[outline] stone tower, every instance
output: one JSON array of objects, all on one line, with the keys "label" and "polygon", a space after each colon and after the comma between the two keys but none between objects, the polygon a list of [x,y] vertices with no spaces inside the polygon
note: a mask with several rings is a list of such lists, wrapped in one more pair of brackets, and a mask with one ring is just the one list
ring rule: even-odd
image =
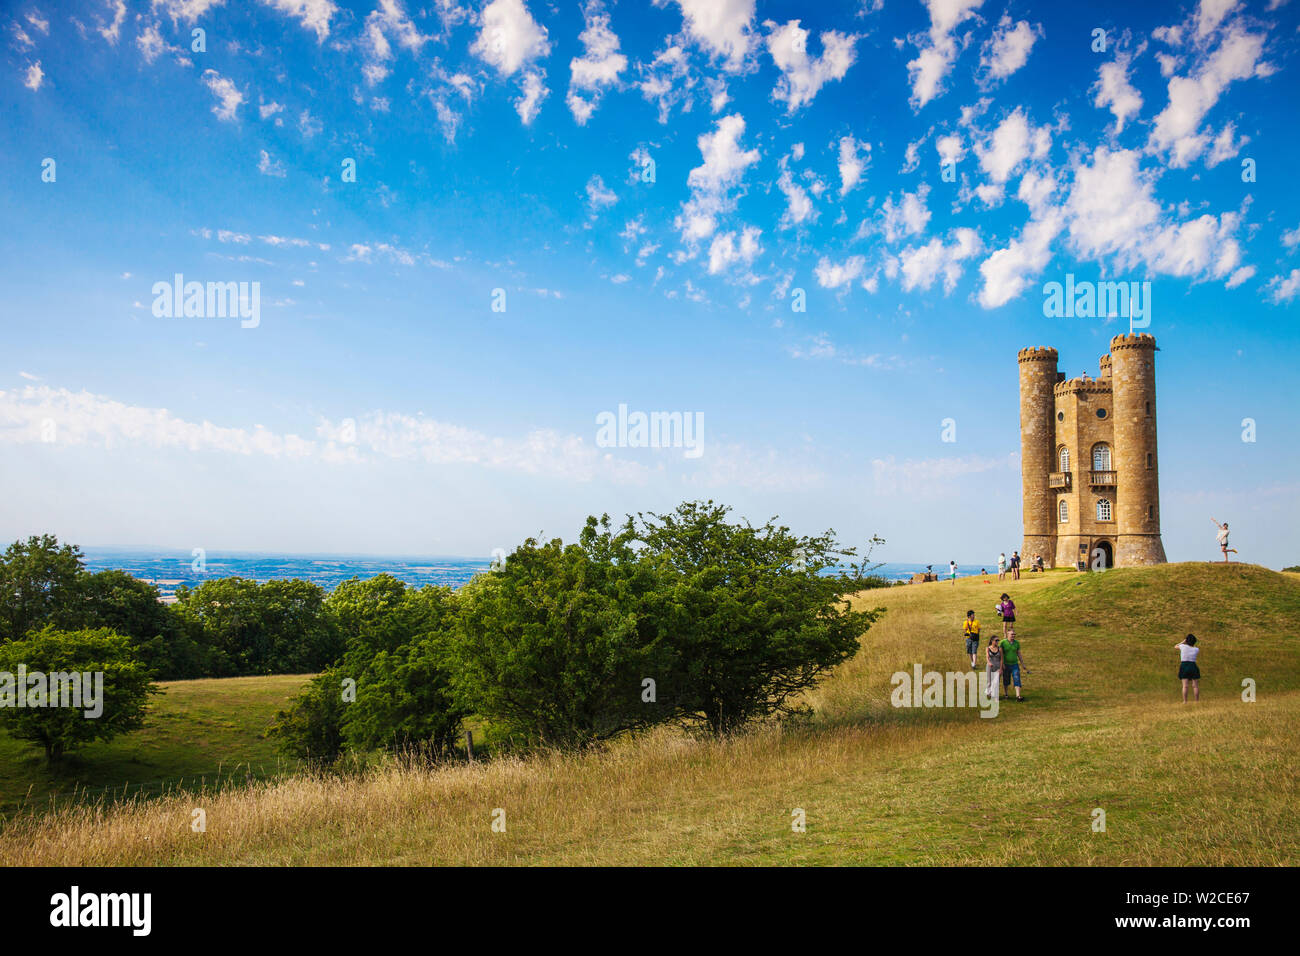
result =
[{"label": "stone tower", "polygon": [[1047,567],[1097,568],[1162,563],[1166,560],[1160,537],[1154,367],[1155,339],[1148,334],[1114,336],[1110,354],[1101,357],[1097,379],[1086,375],[1068,380],[1057,370],[1058,352],[1049,348],[1022,349],[1019,354],[1021,442],[1024,539],[1021,555],[1026,566],[1039,554]]}]

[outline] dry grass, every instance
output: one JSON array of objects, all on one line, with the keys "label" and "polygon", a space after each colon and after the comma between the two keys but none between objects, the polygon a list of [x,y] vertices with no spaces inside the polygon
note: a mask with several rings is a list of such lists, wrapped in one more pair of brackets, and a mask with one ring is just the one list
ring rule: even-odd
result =
[{"label": "dry grass", "polygon": [[[726,741],[696,740],[666,729],[585,755],[549,755],[429,769],[392,762],[359,776],[302,776],[240,788],[107,806],[81,806],[13,820],[0,833],[0,862],[5,865],[718,864],[824,863],[1294,865],[1300,860],[1295,728],[1300,709],[1293,607],[1300,584],[1260,570],[1236,580],[1185,567],[1127,572],[1085,586],[1102,588],[1106,613],[1129,616],[1140,603],[1144,620],[1123,619],[1123,637],[1095,621],[1098,595],[1074,596],[1076,577],[1053,575],[1002,587],[969,581],[869,592],[863,599],[891,610],[869,633],[862,652],[810,695],[819,717],[809,729],[769,727]],[[960,610],[991,602],[1004,587],[1017,598],[1031,667],[1025,705],[1005,705],[998,720],[982,720],[974,712],[895,710],[887,705],[889,674],[916,661],[940,670],[961,666]],[[1185,706],[1177,701],[1172,645],[1202,587],[1222,603],[1221,588],[1242,579],[1236,599],[1258,604],[1251,622],[1229,637],[1205,632],[1203,703]],[[1240,701],[1238,673],[1257,673],[1261,699],[1252,705]],[[191,832],[191,810],[207,813],[207,833]],[[792,809],[807,811],[807,833],[791,830]],[[1106,833],[1092,832],[1092,810],[1106,810]],[[505,809],[506,833],[491,830],[493,809]]]}]

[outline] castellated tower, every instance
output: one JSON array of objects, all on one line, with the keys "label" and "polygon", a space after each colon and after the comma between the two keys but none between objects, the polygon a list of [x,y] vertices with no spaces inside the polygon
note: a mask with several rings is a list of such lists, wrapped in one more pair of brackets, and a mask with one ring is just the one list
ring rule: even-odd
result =
[{"label": "castellated tower", "polygon": [[1024,542],[1021,556],[1027,561],[1035,554],[1043,554],[1046,562],[1055,551],[1056,517],[1054,495],[1047,485],[1047,475],[1053,471],[1055,436],[1053,417],[1053,388],[1059,377],[1057,370],[1058,351],[1050,348],[1022,349],[1018,354],[1020,374],[1020,413],[1023,519]]},{"label": "castellated tower", "polygon": [[1154,377],[1155,339],[1143,334],[1113,337],[1110,354],[1101,357],[1098,378],[1086,376],[1068,380],[1057,370],[1058,352],[1049,348],[1022,349],[1019,354],[1024,541],[1021,555],[1026,567],[1040,554],[1046,567],[1099,568],[1165,562],[1160,535]]}]

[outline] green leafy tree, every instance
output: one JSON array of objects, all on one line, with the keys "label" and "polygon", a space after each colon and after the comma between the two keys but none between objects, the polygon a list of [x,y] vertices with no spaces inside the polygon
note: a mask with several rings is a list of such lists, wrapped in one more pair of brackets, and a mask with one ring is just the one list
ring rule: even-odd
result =
[{"label": "green leafy tree", "polygon": [[206,650],[213,676],[233,676],[263,674],[315,672],[336,662],[342,650],[342,641],[332,616],[326,612],[324,591],[316,584],[301,580],[273,580],[262,584],[245,578],[231,577],[203,582],[198,588],[178,587],[175,612],[192,640]]},{"label": "green leafy tree", "polygon": [[558,539],[542,544],[530,538],[510,555],[502,568],[477,578],[462,590],[460,623],[447,647],[454,692],[465,707],[494,721],[517,743],[567,747],[584,745],[672,717],[672,707],[656,693],[654,702],[645,699],[643,680],[671,672],[672,649],[664,626],[670,621],[664,603],[668,581],[657,564],[641,560],[629,546],[628,537],[611,533],[608,517],[589,518],[578,543],[566,546]]},{"label": "green leafy tree", "polygon": [[157,587],[120,570],[107,570],[95,573],[83,573],[78,583],[78,619],[63,622],[63,626],[105,627],[130,638],[138,656],[160,679],[171,680],[206,676],[206,664],[201,651],[167,605],[162,603]]},{"label": "green leafy tree", "polygon": [[276,740],[284,751],[300,759],[328,764],[336,760],[343,750],[342,720],[345,706],[343,681],[340,670],[331,668],[314,677],[302,693],[295,697],[287,709],[279,711],[266,737]]},{"label": "green leafy tree", "polygon": [[700,721],[716,735],[736,731],[748,721],[788,711],[798,696],[833,668],[858,652],[860,639],[880,612],[851,610],[848,596],[880,582],[867,578],[865,563],[838,570],[856,551],[839,547],[832,531],[816,536],[797,536],[771,519],[759,527],[727,521],[729,508],[709,502],[685,502],[668,515],[642,514],[627,520],[625,534],[640,543],[642,559],[659,561],[671,572],[670,597],[661,626],[672,636],[675,666],[669,684],[686,719]]},{"label": "green leafy tree", "polygon": [[47,534],[12,543],[0,558],[0,642],[23,639],[31,629],[58,622],[61,617],[78,616],[78,580],[83,570],[83,555],[78,547],[70,545],[60,546],[55,536]]},{"label": "green leafy tree", "polygon": [[356,701],[344,707],[341,729],[349,747],[355,750],[383,749],[413,751],[433,758],[448,752],[458,734],[466,711],[451,695],[444,644],[449,631],[455,626],[458,611],[455,591],[446,587],[403,588],[400,593],[384,575],[349,590],[339,598],[342,619],[346,621],[348,643],[339,672],[356,680]]},{"label": "green leafy tree", "polygon": [[29,676],[36,671],[48,676],[77,672],[102,673],[102,711],[96,717],[86,716],[87,706],[78,708],[63,706],[17,707],[7,697],[20,691],[16,685],[0,686],[0,724],[12,737],[42,745],[49,765],[56,764],[65,753],[92,741],[105,741],[143,726],[149,694],[158,692],[144,663],[136,658],[130,639],[106,629],[62,631],[50,626],[23,639],[0,645],[0,673],[17,676],[21,665]]}]

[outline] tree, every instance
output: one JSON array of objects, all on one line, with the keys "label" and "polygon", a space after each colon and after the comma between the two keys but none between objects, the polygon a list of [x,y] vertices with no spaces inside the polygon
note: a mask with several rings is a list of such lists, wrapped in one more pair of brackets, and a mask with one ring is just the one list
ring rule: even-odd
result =
[{"label": "tree", "polygon": [[642,514],[627,520],[625,534],[640,543],[642,559],[659,560],[671,573],[671,600],[667,602],[668,616],[660,625],[673,639],[675,667],[667,681],[686,719],[700,721],[716,735],[735,731],[750,720],[788,711],[797,695],[813,685],[832,668],[858,652],[860,639],[880,612],[850,610],[848,596],[878,582],[867,578],[865,563],[836,570],[857,552],[838,546],[831,531],[812,537],[796,536],[770,519],[760,527],[726,521],[730,509],[710,502],[685,502],[668,515]]},{"label": "tree", "polygon": [[212,676],[234,676],[279,673],[304,673],[317,671],[336,662],[343,646],[332,617],[326,612],[324,591],[316,584],[301,580],[273,580],[262,584],[248,579],[233,577],[206,581],[197,588],[178,587],[175,612],[192,639],[209,653]]},{"label": "tree", "polygon": [[656,565],[639,560],[624,537],[611,534],[608,517],[591,518],[577,543],[566,546],[557,538],[543,545],[530,538],[509,556],[503,568],[478,577],[462,590],[460,623],[448,647],[453,691],[465,707],[496,722],[517,742],[565,747],[584,745],[669,718],[673,710],[663,699],[646,697],[642,680],[670,670],[672,650],[664,626],[668,620],[661,602],[668,583]]},{"label": "tree", "polygon": [[343,749],[342,719],[345,705],[343,697],[343,683],[339,669],[329,669],[314,677],[300,694],[296,696],[287,709],[278,712],[274,721],[267,733],[267,737],[278,741],[284,751],[300,759],[330,764],[339,757]]},{"label": "tree", "polygon": [[[42,744],[48,764],[56,764],[66,752],[95,740],[105,741],[143,726],[149,694],[158,692],[150,677],[147,667],[135,657],[128,638],[106,629],[62,631],[49,626],[23,640],[0,644],[0,723],[14,738]],[[67,700],[53,688],[74,674],[94,674],[90,688],[83,684],[80,706],[64,706]],[[101,679],[99,703],[91,702],[93,680]],[[49,685],[37,704],[33,695],[45,680]],[[27,706],[17,707],[16,694],[27,695]],[[25,672],[24,687],[16,677]]]},{"label": "tree", "polygon": [[160,680],[205,677],[206,667],[200,650],[169,608],[161,602],[158,587],[120,570],[106,570],[95,573],[82,573],[77,584],[77,611],[61,622],[64,627],[105,627],[130,638],[138,656]]},{"label": "tree", "polygon": [[78,576],[83,572],[83,556],[79,548],[69,545],[59,546],[56,536],[45,534],[12,543],[0,558],[0,642],[20,640],[32,629],[54,621],[62,614],[76,613]]},{"label": "tree", "polygon": [[337,673],[356,680],[356,701],[343,709],[342,734],[349,747],[356,750],[384,749],[414,751],[429,757],[441,756],[452,747],[467,711],[452,698],[444,646],[447,633],[455,626],[457,607],[456,593],[448,587],[403,588],[399,598],[391,582],[374,579],[369,587],[352,589],[340,599],[359,614],[344,619],[361,627],[348,635],[348,645]]}]

